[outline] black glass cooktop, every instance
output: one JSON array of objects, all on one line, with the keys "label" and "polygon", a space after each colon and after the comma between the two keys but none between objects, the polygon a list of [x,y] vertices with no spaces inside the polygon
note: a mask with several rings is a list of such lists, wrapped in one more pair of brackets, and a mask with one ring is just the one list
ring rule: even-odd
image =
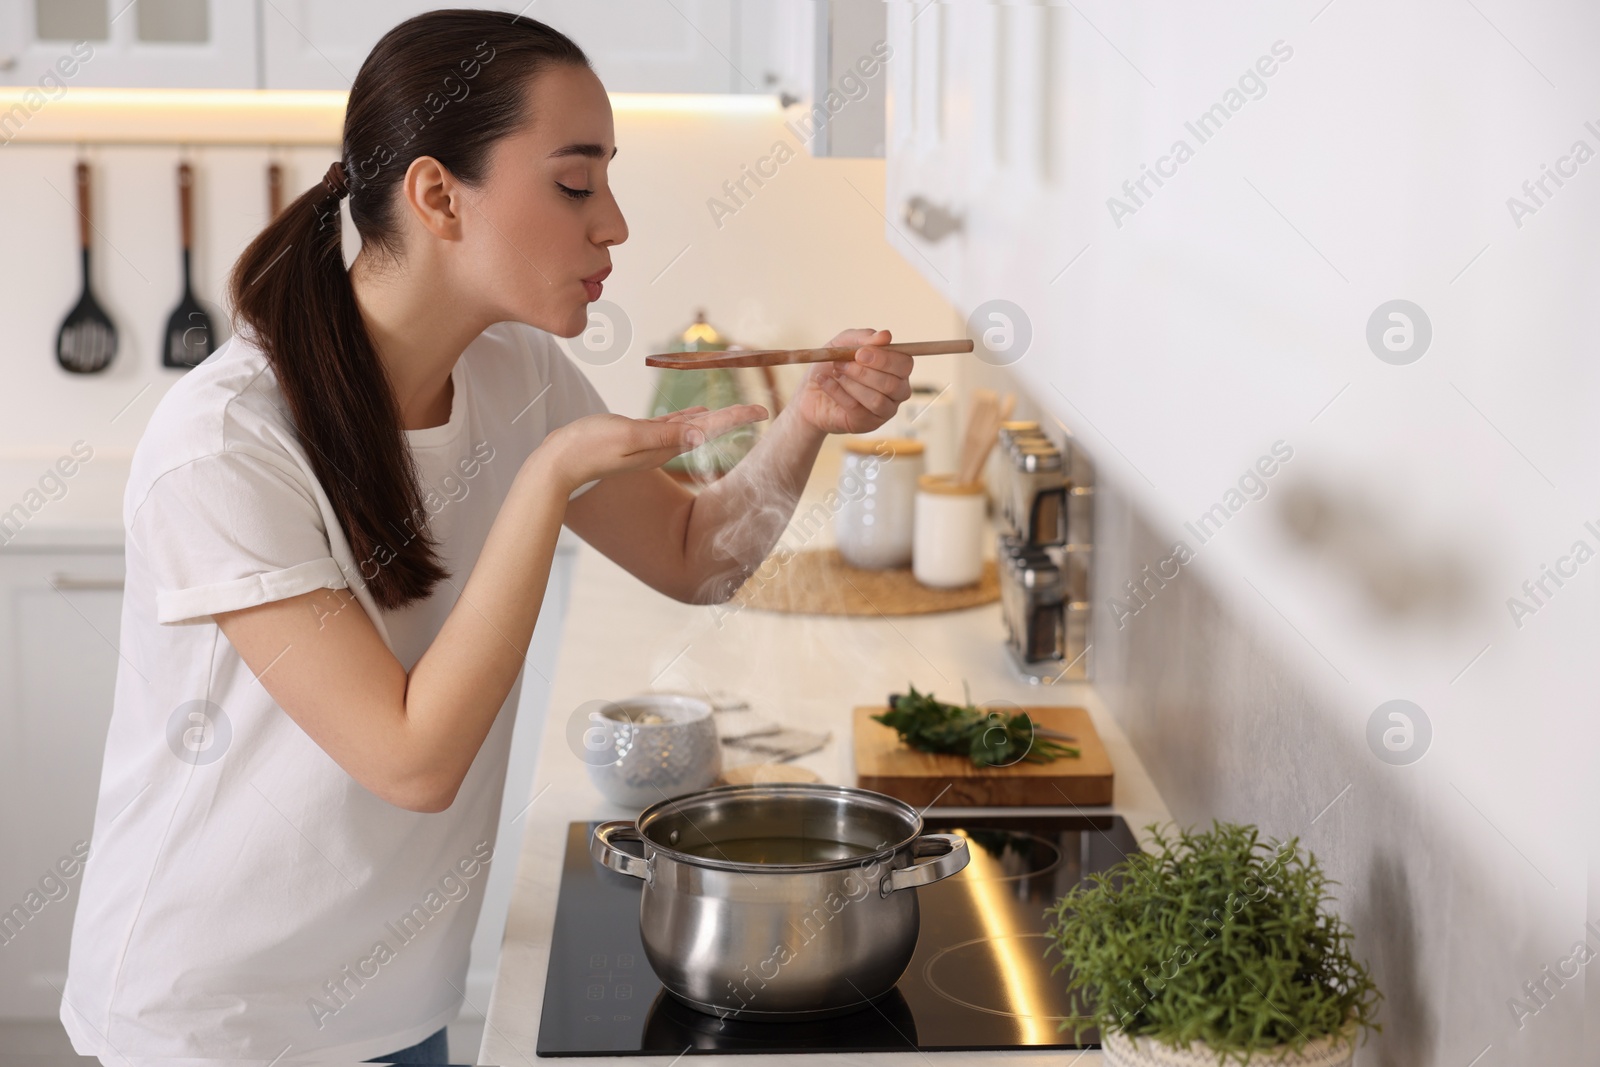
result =
[{"label": "black glass cooktop", "polygon": [[539,1056],[708,1053],[924,1051],[1097,1048],[1099,1035],[1087,1030],[1079,1043],[1058,1024],[1082,1011],[1065,996],[1066,972],[1050,973],[1059,956],[1046,956],[1046,908],[1088,874],[1105,869],[1139,848],[1128,825],[1118,816],[1016,816],[939,818],[929,815],[926,831],[964,833],[972,856],[967,869],[952,878],[918,889],[922,925],[915,955],[895,990],[849,1015],[817,1022],[779,1023],[725,1020],[690,1009],[663,991],[644,954],[639,931],[641,881],[609,871],[589,858],[588,837],[595,823],[570,824],[537,1047]]}]

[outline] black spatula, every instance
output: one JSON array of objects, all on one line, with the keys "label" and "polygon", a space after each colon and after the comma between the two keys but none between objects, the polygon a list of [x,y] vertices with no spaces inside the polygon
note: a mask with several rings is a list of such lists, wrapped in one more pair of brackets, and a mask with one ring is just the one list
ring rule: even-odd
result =
[{"label": "black spatula", "polygon": [[59,364],[68,371],[76,373],[94,373],[105,370],[117,351],[118,337],[114,325],[93,295],[90,277],[90,239],[92,231],[90,209],[90,174],[88,164],[80,161],[76,168],[76,175],[83,288],[79,301],[66,318],[58,334],[56,356]]},{"label": "black spatula", "polygon": [[214,327],[207,312],[201,307],[192,290],[191,273],[193,171],[189,163],[179,163],[178,175],[182,253],[183,289],[181,302],[169,318],[163,350],[163,365],[168,367],[189,368],[199,364],[214,351]]}]

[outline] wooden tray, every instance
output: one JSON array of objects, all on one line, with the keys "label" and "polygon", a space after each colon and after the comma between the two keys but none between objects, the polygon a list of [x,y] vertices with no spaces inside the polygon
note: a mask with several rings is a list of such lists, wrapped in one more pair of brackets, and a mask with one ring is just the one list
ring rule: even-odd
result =
[{"label": "wooden tray", "polygon": [[965,756],[922,753],[904,744],[894,730],[870,718],[885,711],[885,707],[856,707],[853,728],[856,785],[921,806],[936,802],[943,807],[1108,805],[1112,802],[1114,774],[1111,763],[1086,710],[1078,707],[1040,707],[1006,708],[1007,713],[1023,710],[1038,724],[1075,737],[1081,758],[1064,757],[1048,763],[1021,762],[1001,768],[977,767]]},{"label": "wooden tray", "polygon": [[910,568],[869,570],[848,566],[834,548],[801,551],[779,566],[773,559],[763,563],[734,596],[735,601],[752,609],[795,614],[862,616],[900,616],[940,612],[986,605],[999,599],[999,588],[995,561],[987,560],[978,583],[955,589],[935,589],[918,584]]}]

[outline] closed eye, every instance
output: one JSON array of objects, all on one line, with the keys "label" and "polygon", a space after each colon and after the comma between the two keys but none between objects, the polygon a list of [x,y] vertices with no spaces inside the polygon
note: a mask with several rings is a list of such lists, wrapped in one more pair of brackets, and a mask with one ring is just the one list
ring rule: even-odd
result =
[{"label": "closed eye", "polygon": [[557,187],[568,197],[575,200],[581,200],[593,195],[593,190],[581,189],[576,189],[566,186],[560,182],[556,182]]}]

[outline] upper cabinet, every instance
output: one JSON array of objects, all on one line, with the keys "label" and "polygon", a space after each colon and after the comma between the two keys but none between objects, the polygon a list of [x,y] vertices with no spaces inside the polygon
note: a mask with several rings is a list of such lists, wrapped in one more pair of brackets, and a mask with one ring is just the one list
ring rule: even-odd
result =
[{"label": "upper cabinet", "polygon": [[608,89],[617,92],[774,94],[793,101],[810,99],[816,75],[826,76],[826,27],[831,11],[828,0],[589,0],[486,0],[476,4],[413,0],[5,0],[0,3],[0,85],[77,86],[171,88],[347,89],[375,41],[397,22],[432,9],[467,5],[525,13],[570,35],[584,48]]},{"label": "upper cabinet", "polygon": [[970,107],[951,106],[960,99],[956,87],[972,75],[964,62],[972,51],[952,48],[958,13],[945,5],[899,0],[887,4],[888,38],[893,50],[889,78],[886,185],[887,236],[907,260],[946,296],[954,298],[970,226],[968,188],[972,135]]},{"label": "upper cabinet", "polygon": [[1062,184],[1060,160],[1051,158],[1062,124],[1063,93],[1051,82],[1060,65],[1061,11],[1041,3],[1009,5],[935,3],[930,0],[887,0],[889,68],[886,191],[889,241],[937,288],[960,306],[978,262],[997,255],[1017,261],[1061,243],[1057,222]]},{"label": "upper cabinet", "polygon": [[789,14],[794,23],[776,39],[797,42],[789,54],[797,88],[792,95],[805,113],[793,123],[812,132],[807,144],[813,156],[884,157],[887,71],[894,50],[889,43],[884,4],[847,0],[790,3]]},{"label": "upper cabinet", "polygon": [[0,4],[0,85],[38,86],[51,97],[71,87],[253,88],[258,86],[257,0],[7,0]]},{"label": "upper cabinet", "polygon": [[[524,0],[466,5],[526,13],[571,36],[584,48],[608,89],[619,92],[748,93],[774,91],[761,84],[760,73],[740,74],[736,7],[741,14],[754,6],[718,0],[542,0],[531,8]],[[412,0],[274,0],[265,4],[262,21],[265,89],[347,89],[375,41],[398,22],[429,10],[462,5]]]}]

